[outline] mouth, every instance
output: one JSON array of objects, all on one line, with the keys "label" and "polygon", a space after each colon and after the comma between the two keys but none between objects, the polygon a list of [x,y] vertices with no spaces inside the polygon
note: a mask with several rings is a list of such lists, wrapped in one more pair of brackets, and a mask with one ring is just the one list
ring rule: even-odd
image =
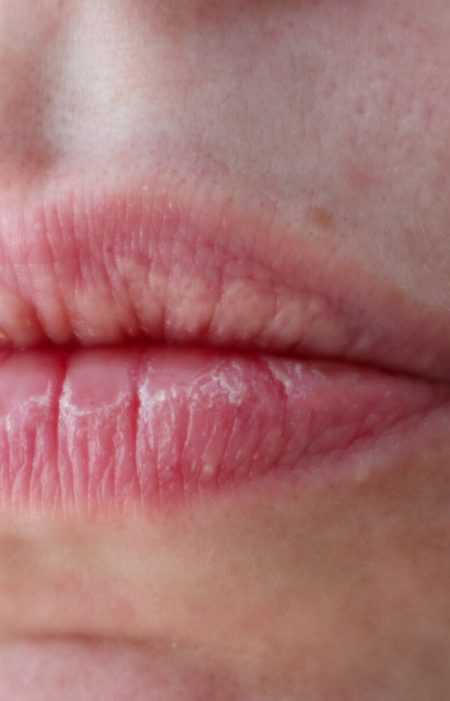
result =
[{"label": "mouth", "polygon": [[147,184],[120,192],[63,194],[19,201],[4,199],[0,219],[0,408],[1,507],[3,511],[93,513],[137,508],[151,511],[161,505],[267,478],[302,475],[329,464],[337,471],[353,453],[382,447],[392,437],[412,435],[419,423],[447,422],[450,405],[449,371],[450,336],[442,320],[410,303],[392,284],[371,281],[354,262],[330,256],[253,215],[239,216],[231,202],[212,206],[213,197],[187,197],[182,187],[168,189]]}]

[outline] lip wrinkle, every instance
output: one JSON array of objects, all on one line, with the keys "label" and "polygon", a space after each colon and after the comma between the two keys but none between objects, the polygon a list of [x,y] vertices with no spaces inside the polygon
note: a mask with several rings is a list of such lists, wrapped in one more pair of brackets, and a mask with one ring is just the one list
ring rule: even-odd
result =
[{"label": "lip wrinkle", "polygon": [[287,452],[288,434],[288,403],[289,399],[286,384],[285,385],[279,376],[278,378],[272,364],[266,361],[264,366],[269,375],[274,386],[277,389],[279,397],[280,422],[281,428],[281,439],[278,454],[273,459],[273,470],[280,463],[283,452]]},{"label": "lip wrinkle", "polygon": [[131,444],[131,450],[130,461],[131,469],[134,470],[137,489],[138,500],[141,507],[144,505],[144,494],[142,482],[142,476],[139,468],[138,459],[138,434],[139,416],[141,409],[138,390],[142,369],[143,360],[142,354],[135,368],[131,370],[132,385],[133,389],[130,399],[129,408],[131,419],[130,424],[132,433]]},{"label": "lip wrinkle", "polygon": [[[59,492],[61,496],[61,500],[63,504],[67,503],[68,494],[75,494],[73,470],[67,470],[67,474],[62,479],[61,470],[62,463],[60,452],[60,437],[61,415],[61,404],[63,395],[63,391],[68,369],[68,361],[64,353],[60,353],[58,359],[60,362],[60,374],[59,383],[56,375],[57,386],[55,391],[56,395],[56,400],[54,403],[54,434],[53,443],[56,451],[55,460],[57,467],[56,474]],[[57,499],[54,498],[54,507],[57,508]]]}]

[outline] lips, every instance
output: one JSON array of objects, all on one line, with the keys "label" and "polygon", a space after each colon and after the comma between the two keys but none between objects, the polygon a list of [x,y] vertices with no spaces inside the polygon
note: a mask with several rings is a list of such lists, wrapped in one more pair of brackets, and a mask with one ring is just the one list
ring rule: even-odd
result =
[{"label": "lips", "polygon": [[[237,218],[232,205],[206,207],[200,198],[187,208],[184,197],[146,186],[119,194],[64,196],[44,203],[5,201],[1,210],[0,243],[0,328],[4,350],[0,365],[0,482],[3,508],[75,511],[150,507],[265,477],[309,471],[331,457],[369,446],[450,402],[448,386],[432,378],[448,378],[447,331],[425,310],[416,310],[416,318],[396,290],[370,286],[353,264],[324,260],[323,254],[249,216]],[[390,372],[398,369],[430,375],[424,380]],[[427,335],[417,336],[417,329],[426,324]],[[386,370],[362,367],[368,363]]]}]

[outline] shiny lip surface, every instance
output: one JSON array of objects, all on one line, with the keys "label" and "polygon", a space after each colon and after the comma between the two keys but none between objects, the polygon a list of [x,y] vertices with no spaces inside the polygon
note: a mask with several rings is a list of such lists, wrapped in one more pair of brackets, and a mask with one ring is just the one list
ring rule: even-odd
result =
[{"label": "shiny lip surface", "polygon": [[[144,185],[121,194],[65,196],[36,205],[31,197],[19,207],[12,197],[0,207],[0,328],[4,350],[0,362],[0,490],[3,510],[90,512],[125,509],[136,505],[150,508],[195,494],[275,474],[309,470],[333,455],[344,456],[356,446],[372,446],[382,436],[415,424],[414,420],[450,403],[448,384],[358,366],[362,363],[446,379],[446,335],[432,316],[410,313],[405,300],[393,292],[371,287],[354,266],[322,257],[311,245],[302,247],[288,235],[281,235],[253,216],[236,218],[232,202],[217,208],[211,196],[187,201],[182,192]],[[417,335],[417,327],[427,323],[428,335]]]}]

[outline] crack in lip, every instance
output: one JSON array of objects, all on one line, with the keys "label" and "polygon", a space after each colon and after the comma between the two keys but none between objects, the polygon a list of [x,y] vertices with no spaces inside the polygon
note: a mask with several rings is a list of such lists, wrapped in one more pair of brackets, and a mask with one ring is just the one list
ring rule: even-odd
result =
[{"label": "crack in lip", "polygon": [[82,187],[49,197],[29,197],[24,205],[10,197],[0,208],[0,345],[25,349],[48,343],[58,346],[122,345],[137,339],[183,345],[196,344],[302,358],[321,358],[354,362],[431,379],[450,380],[450,334],[429,310],[411,309],[405,296],[362,271],[355,260],[335,260],[316,244],[254,214],[239,212],[235,204],[215,199],[207,189],[193,197],[192,188],[171,179],[170,184],[157,182],[111,191]]}]

